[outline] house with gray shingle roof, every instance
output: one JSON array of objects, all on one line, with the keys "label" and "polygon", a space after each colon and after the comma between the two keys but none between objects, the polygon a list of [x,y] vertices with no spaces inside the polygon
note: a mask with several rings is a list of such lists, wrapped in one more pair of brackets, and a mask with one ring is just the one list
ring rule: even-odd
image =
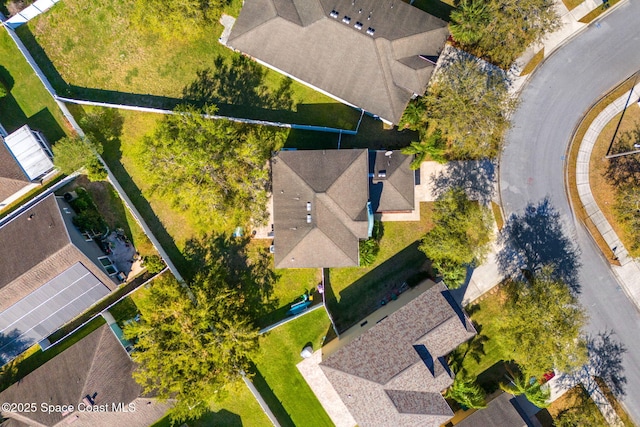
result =
[{"label": "house with gray shingle roof", "polygon": [[394,426],[437,427],[448,421],[453,413],[441,393],[453,383],[454,374],[448,367],[446,356],[458,346],[475,335],[476,331],[464,312],[454,300],[444,284],[425,281],[416,287],[401,294],[396,301],[392,301],[326,345],[319,351],[321,360],[300,362],[299,368],[336,425],[349,427],[355,424],[361,427]]},{"label": "house with gray shingle roof", "polygon": [[[2,412],[2,415],[18,425],[39,426],[110,427],[114,426],[145,427],[152,424],[164,415],[170,407],[170,402],[161,403],[151,398],[141,396],[141,388],[132,377],[135,365],[108,325],[103,325],[7,389],[0,393],[0,398],[4,402],[36,402],[36,410],[27,412]],[[42,404],[53,405],[54,411],[42,410]],[[55,409],[56,405],[60,408],[64,405],[74,406],[72,410]]]},{"label": "house with gray shingle roof", "polygon": [[449,33],[445,22],[400,0],[246,0],[226,43],[231,47],[250,56],[259,62],[342,102],[363,109],[389,123],[398,123],[410,99],[415,95],[423,94]]},{"label": "house with gray shingle roof", "polygon": [[51,194],[0,225],[0,366],[9,361],[34,344],[39,342],[106,296],[117,287],[117,281],[110,276],[101,260],[107,258],[95,242],[86,240],[72,223],[73,212],[64,201]]},{"label": "house with gray shingle roof", "polygon": [[359,241],[367,239],[371,234],[374,211],[403,212],[414,210],[414,173],[410,168],[411,158],[397,151],[369,151],[365,149],[348,149],[344,150],[301,150],[281,151],[271,159],[274,237],[274,256],[276,268],[320,268],[359,266]]},{"label": "house with gray shingle roof", "polygon": [[0,210],[32,189],[40,185],[42,181],[54,171],[54,166],[51,160],[53,156],[46,141],[41,133],[30,129],[27,124],[8,135],[0,126]]}]

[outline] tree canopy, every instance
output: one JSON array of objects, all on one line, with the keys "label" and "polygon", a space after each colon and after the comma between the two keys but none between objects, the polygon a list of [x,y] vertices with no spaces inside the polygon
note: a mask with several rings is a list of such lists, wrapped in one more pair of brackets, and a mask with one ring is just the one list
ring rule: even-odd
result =
[{"label": "tree canopy", "polygon": [[[452,188],[441,195],[436,201],[434,207],[433,220],[436,226],[423,237],[420,248],[444,276],[449,287],[457,287],[461,285],[466,274],[466,266],[473,262],[482,263],[489,250],[489,244],[492,238],[492,219],[490,210],[476,202],[470,200],[461,188]],[[461,270],[465,273],[461,276]]]},{"label": "tree canopy", "polygon": [[95,144],[88,138],[72,137],[64,137],[56,142],[52,148],[54,156],[54,164],[64,174],[69,175],[77,171],[83,170],[91,181],[97,181],[106,179],[107,175],[106,170],[96,155],[96,152],[100,153],[102,146]]},{"label": "tree canopy", "polygon": [[462,375],[456,375],[452,386],[446,391],[445,396],[452,399],[467,408],[480,409],[486,408],[485,393],[481,387],[472,379],[465,377]]},{"label": "tree canopy", "polygon": [[450,30],[454,38],[462,48],[480,57],[485,58],[504,69],[508,69],[517,58],[533,43],[540,42],[546,34],[558,28],[560,22],[552,0],[464,0],[460,5],[458,9],[451,14]]},{"label": "tree canopy", "polygon": [[496,157],[500,152],[505,131],[509,128],[508,116],[515,105],[508,92],[510,83],[504,72],[462,52],[456,53],[445,59],[440,69],[433,78],[424,100],[429,129],[439,129],[447,144],[447,157],[452,160],[482,159]]},{"label": "tree canopy", "polygon": [[503,306],[504,315],[498,329],[502,337],[502,346],[513,355],[513,360],[522,368],[525,375],[539,377],[550,369],[557,369],[563,372],[569,372],[585,363],[587,357],[585,340],[579,336],[586,321],[586,314],[569,287],[563,282],[554,278],[550,268],[546,267],[528,281],[510,281],[506,286],[506,299]]},{"label": "tree canopy", "polygon": [[263,126],[239,124],[226,120],[216,120],[203,117],[201,113],[212,115],[217,111],[214,107],[207,107],[202,111],[189,106],[177,109],[177,114],[166,117],[159,125],[153,135],[144,138],[141,159],[143,165],[148,169],[152,190],[168,197],[177,208],[193,210],[199,218],[209,218],[226,226],[248,225],[249,221],[259,224],[266,222],[266,206],[270,184],[268,162],[272,152],[282,146],[284,139],[283,131]]}]

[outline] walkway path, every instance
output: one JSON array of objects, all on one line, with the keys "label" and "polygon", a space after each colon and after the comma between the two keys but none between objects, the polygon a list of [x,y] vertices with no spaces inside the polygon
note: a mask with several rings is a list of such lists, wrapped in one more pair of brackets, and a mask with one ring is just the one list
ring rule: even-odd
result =
[{"label": "walkway path", "polygon": [[628,92],[621,96],[607,107],[594,119],[581,142],[576,167],[576,182],[580,199],[585,210],[612,251],[618,259],[621,265],[611,267],[629,298],[640,308],[640,263],[629,256],[628,252],[597,204],[591,190],[589,178],[589,164],[594,146],[603,128],[619,113],[623,110],[628,100],[635,102],[640,95],[640,83],[632,89],[633,93],[630,97]]}]

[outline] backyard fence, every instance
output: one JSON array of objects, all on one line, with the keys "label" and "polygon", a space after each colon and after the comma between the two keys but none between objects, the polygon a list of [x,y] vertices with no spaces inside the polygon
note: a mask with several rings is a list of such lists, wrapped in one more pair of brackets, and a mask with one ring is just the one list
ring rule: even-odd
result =
[{"label": "backyard fence", "polygon": [[6,21],[6,25],[14,29],[26,23],[30,20],[39,15],[45,12],[61,0],[38,0],[32,4],[15,15]]}]

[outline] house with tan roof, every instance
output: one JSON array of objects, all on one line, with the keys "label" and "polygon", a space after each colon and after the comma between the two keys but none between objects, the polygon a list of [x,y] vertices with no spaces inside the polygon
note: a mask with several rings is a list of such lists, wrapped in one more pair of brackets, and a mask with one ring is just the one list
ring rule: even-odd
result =
[{"label": "house with tan roof", "polygon": [[40,342],[52,333],[109,294],[119,283],[108,271],[107,257],[94,241],[85,238],[72,223],[73,212],[64,200],[51,194],[0,225],[0,365],[8,362],[32,345]]},{"label": "house with tan roof", "polygon": [[400,0],[245,0],[243,7],[231,31],[226,44],[271,68],[346,104],[362,109],[389,123],[397,124],[411,98],[424,92],[449,33],[445,22]]},{"label": "house with tan roof", "polygon": [[132,377],[135,365],[109,326],[103,325],[8,388],[0,393],[0,398],[4,402],[35,402],[35,408],[30,407],[24,411],[1,412],[2,416],[9,420],[1,426],[64,426],[71,425],[75,427],[146,427],[161,418],[170,407],[171,402],[160,402],[148,396],[141,396],[141,388]]},{"label": "house with tan roof", "polygon": [[359,242],[371,236],[375,212],[405,212],[414,210],[414,171],[410,170],[411,158],[397,151],[371,151],[364,149],[347,149],[343,150],[301,150],[281,151],[274,156],[271,161],[274,238],[274,256],[276,268],[321,268],[359,266]]},{"label": "house with tan roof", "polygon": [[54,174],[54,166],[52,160],[53,155],[46,140],[40,132],[30,129],[28,125],[25,125],[8,135],[0,126],[0,210],[38,186],[46,179]]},{"label": "house with tan roof", "polygon": [[473,325],[442,282],[437,283],[427,280],[403,293],[394,301],[390,302],[317,351],[309,358],[298,364],[298,368],[335,424],[340,427],[398,426],[437,427],[447,422],[454,415],[441,393],[453,383],[454,375],[447,364],[446,355],[476,334]]}]

